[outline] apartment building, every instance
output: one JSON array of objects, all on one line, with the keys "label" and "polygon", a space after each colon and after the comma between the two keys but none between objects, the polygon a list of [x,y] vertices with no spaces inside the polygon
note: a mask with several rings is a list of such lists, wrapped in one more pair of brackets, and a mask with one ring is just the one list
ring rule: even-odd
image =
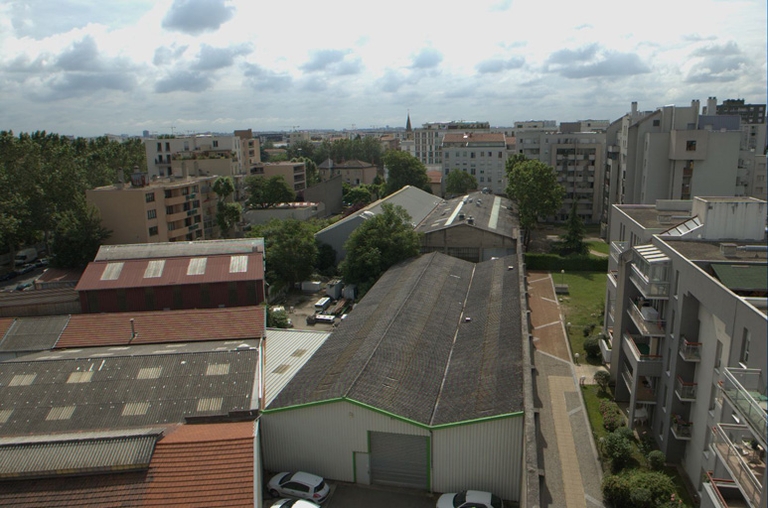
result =
[{"label": "apartment building", "polygon": [[442,151],[442,141],[444,136],[450,131],[469,132],[467,131],[480,132],[489,132],[491,125],[487,122],[461,121],[451,121],[449,122],[432,122],[423,124],[421,128],[417,128],[413,130],[413,134],[415,157],[419,159],[422,163],[428,166],[434,165],[441,166],[443,162]]},{"label": "apartment building", "polygon": [[151,180],[144,173],[133,173],[129,184],[122,183],[123,177],[119,175],[119,183],[85,191],[87,201],[97,207],[101,215],[103,227],[112,231],[112,235],[106,240],[106,244],[124,244],[186,241],[218,238],[219,234],[216,218],[216,207],[217,197],[211,188],[216,177],[204,177],[158,178]]},{"label": "apartment building", "polygon": [[768,334],[768,259],[766,255],[765,230],[766,202],[750,197],[696,197],[691,201],[660,201],[653,205],[613,205],[610,237],[611,243],[604,323],[607,339],[601,342],[601,351],[616,384],[615,399],[628,403],[629,426],[650,434],[670,462],[679,463],[698,492],[702,507],[765,507],[767,502],[765,463],[768,354],[765,338]]},{"label": "apartment building", "polygon": [[281,176],[286,182],[297,194],[302,193],[306,188],[306,169],[303,162],[298,162],[282,161],[280,162],[261,162],[254,165],[250,168],[250,174],[267,178],[277,176]]},{"label": "apartment building", "polygon": [[149,178],[158,177],[180,176],[184,170],[194,176],[208,176],[212,175],[233,177],[246,174],[247,166],[259,151],[256,146],[257,140],[253,143],[243,142],[248,131],[238,131],[238,135],[219,136],[206,134],[181,137],[144,139]]},{"label": "apartment building", "polygon": [[246,168],[250,168],[261,162],[261,147],[259,138],[253,136],[252,129],[247,129],[243,130],[235,130],[234,135],[240,138],[242,149],[243,147],[244,163]]},{"label": "apartment building", "polygon": [[470,131],[466,132],[451,132],[444,135],[441,147],[443,162],[443,176],[447,175],[453,170],[460,170],[477,178],[479,189],[488,188],[493,194],[505,194],[507,183],[506,171],[507,149],[506,136],[502,133],[489,133]]}]

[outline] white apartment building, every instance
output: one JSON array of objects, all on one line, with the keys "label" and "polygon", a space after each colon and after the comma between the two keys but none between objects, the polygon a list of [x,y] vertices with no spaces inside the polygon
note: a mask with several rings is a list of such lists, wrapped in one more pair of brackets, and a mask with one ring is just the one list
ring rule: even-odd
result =
[{"label": "white apartment building", "polygon": [[455,169],[468,173],[476,178],[480,189],[488,188],[493,194],[505,194],[507,185],[506,169],[507,151],[506,138],[503,133],[469,132],[464,133],[448,132],[443,138],[441,149],[443,156],[443,181],[445,181],[445,176]]},{"label": "white apartment building", "polygon": [[765,224],[767,202],[749,197],[696,197],[691,201],[659,201],[654,205],[613,205],[610,236],[611,243],[604,323],[607,339],[600,342],[603,357],[615,382],[615,400],[628,402],[630,426],[651,434],[668,461],[680,464],[701,498],[702,508],[765,507],[767,502],[765,469],[768,354],[765,341],[768,334],[768,259],[766,255]]},{"label": "white apartment building", "polygon": [[433,122],[423,124],[421,128],[417,128],[413,130],[414,149],[414,155],[424,164],[428,166],[441,166],[443,162],[442,151],[442,140],[445,134],[451,131],[466,132],[470,131],[477,132],[489,132],[491,125],[487,122],[461,121],[452,121],[450,122]]},{"label": "white apartment building", "polygon": [[252,158],[248,151],[256,149],[244,143],[242,137],[235,135],[221,136],[208,134],[181,137],[144,139],[149,179],[176,176],[181,176],[184,171],[188,174],[194,176],[234,176],[247,174],[248,163]]}]

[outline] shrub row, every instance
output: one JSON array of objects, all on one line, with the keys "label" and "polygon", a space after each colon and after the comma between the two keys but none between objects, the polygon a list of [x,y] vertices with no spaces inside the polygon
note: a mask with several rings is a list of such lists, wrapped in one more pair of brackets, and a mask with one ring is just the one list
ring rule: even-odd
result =
[{"label": "shrub row", "polygon": [[624,418],[618,406],[613,402],[606,400],[601,400],[599,407],[599,410],[603,418],[603,426],[610,432],[612,432],[618,428],[624,426],[625,424]]},{"label": "shrub row", "polygon": [[663,508],[680,506],[680,500],[675,498],[675,486],[673,480],[664,473],[654,471],[628,470],[618,474],[605,476],[602,486],[604,500],[616,507],[631,508]]},{"label": "shrub row", "polygon": [[585,255],[579,255],[563,257],[555,254],[526,253],[525,256],[526,269],[531,270],[557,271],[561,270],[572,271],[585,271],[608,272],[608,258],[598,258]]}]

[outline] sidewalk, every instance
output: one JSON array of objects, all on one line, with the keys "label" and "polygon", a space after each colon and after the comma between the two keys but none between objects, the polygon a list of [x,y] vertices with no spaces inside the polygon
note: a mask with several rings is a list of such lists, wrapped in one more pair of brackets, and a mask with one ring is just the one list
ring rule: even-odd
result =
[{"label": "sidewalk", "polygon": [[541,492],[541,507],[588,508],[603,507],[601,489],[602,473],[578,383],[583,378],[585,383],[593,383],[594,372],[602,367],[587,365],[574,365],[571,361],[571,353],[552,279],[547,272],[528,272],[528,288],[534,351],[534,390],[535,404],[538,410],[538,442],[539,466],[543,473]]}]

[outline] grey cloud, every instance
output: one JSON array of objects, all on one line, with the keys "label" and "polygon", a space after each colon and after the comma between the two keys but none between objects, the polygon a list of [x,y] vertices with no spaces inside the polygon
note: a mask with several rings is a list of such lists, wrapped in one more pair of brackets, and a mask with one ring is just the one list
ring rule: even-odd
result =
[{"label": "grey cloud", "polygon": [[404,85],[408,82],[408,78],[402,74],[391,69],[386,71],[384,75],[378,80],[378,84],[381,90],[385,92],[392,93],[396,92]]},{"label": "grey cloud", "polygon": [[86,36],[80,41],[74,43],[57,57],[56,65],[60,68],[66,71],[80,71],[95,70],[100,67],[98,50],[95,42],[91,36]]},{"label": "grey cloud", "polygon": [[738,55],[742,53],[738,45],[734,41],[730,41],[720,45],[714,44],[694,50],[691,54],[693,56],[723,56]]},{"label": "grey cloud", "polygon": [[41,72],[45,69],[46,63],[46,55],[41,55],[33,61],[26,55],[19,55],[7,64],[3,69],[4,70],[13,73],[34,73]]},{"label": "grey cloud", "polygon": [[718,37],[714,36],[710,36],[704,37],[697,33],[692,34],[686,34],[681,37],[682,40],[687,41],[694,42],[698,42],[708,40],[714,40]]},{"label": "grey cloud", "polygon": [[564,49],[553,53],[547,61],[545,68],[548,72],[553,72],[567,78],[577,79],[593,77],[620,76],[636,75],[650,72],[650,68],[635,53],[624,53],[602,49],[596,44],[592,44],[576,50]]},{"label": "grey cloud", "polygon": [[491,11],[504,11],[508,10],[511,6],[512,4],[512,0],[499,0],[499,1],[491,5],[489,9]]},{"label": "grey cloud", "polygon": [[189,71],[176,72],[157,81],[155,85],[155,91],[158,93],[168,93],[177,91],[200,92],[205,91],[213,85],[212,77],[204,73]]},{"label": "grey cloud", "polygon": [[173,45],[170,47],[162,46],[156,49],[153,58],[153,64],[157,66],[167,65],[182,56],[188,47],[187,45],[176,47]]},{"label": "grey cloud", "polygon": [[90,95],[103,90],[130,91],[136,86],[136,79],[131,73],[123,72],[108,72],[100,73],[78,72],[67,72],[54,77],[47,82],[45,89],[37,92],[40,98],[50,100],[59,100]]},{"label": "grey cloud", "polygon": [[226,0],[175,0],[162,22],[162,26],[168,30],[177,31],[193,35],[197,35],[211,31],[215,31],[224,23],[228,21],[234,16],[235,8],[226,4]]},{"label": "grey cloud", "polygon": [[411,67],[417,69],[429,69],[438,66],[443,59],[443,56],[440,52],[433,48],[423,48],[418,54],[414,55]]},{"label": "grey cloud", "polygon": [[341,50],[335,50],[327,49],[313,52],[313,53],[309,61],[301,66],[300,68],[306,72],[314,72],[324,70],[333,64],[341,62],[349,51]]},{"label": "grey cloud", "polygon": [[301,84],[299,88],[304,91],[309,92],[322,92],[328,89],[327,81],[316,76],[312,76],[305,79]]},{"label": "grey cloud", "polygon": [[291,88],[293,80],[289,74],[279,74],[255,64],[250,63],[246,63],[244,67],[244,74],[249,85],[255,90],[264,91],[281,92]]},{"label": "grey cloud", "polygon": [[352,60],[346,60],[342,62],[335,66],[335,74],[339,76],[354,75],[358,74],[362,72],[363,67],[362,63],[360,59],[356,59]]},{"label": "grey cloud", "polygon": [[204,44],[201,47],[197,62],[191,68],[195,70],[208,71],[220,69],[232,66],[236,57],[249,54],[252,50],[248,45],[239,45],[226,48],[217,48]]},{"label": "grey cloud", "polygon": [[508,59],[494,58],[482,61],[476,65],[476,69],[480,74],[493,73],[498,73],[506,70],[517,69],[521,68],[524,65],[525,61],[524,57],[514,56]]},{"label": "grey cloud", "polygon": [[733,40],[721,45],[711,45],[694,50],[690,55],[699,58],[685,78],[685,82],[692,83],[723,82],[735,81],[743,71],[747,63],[747,59],[743,55],[738,45]]},{"label": "grey cloud", "polygon": [[584,24],[582,24],[575,27],[574,26],[575,30],[580,30],[590,28],[594,28],[594,26],[590,24],[586,23]]}]

